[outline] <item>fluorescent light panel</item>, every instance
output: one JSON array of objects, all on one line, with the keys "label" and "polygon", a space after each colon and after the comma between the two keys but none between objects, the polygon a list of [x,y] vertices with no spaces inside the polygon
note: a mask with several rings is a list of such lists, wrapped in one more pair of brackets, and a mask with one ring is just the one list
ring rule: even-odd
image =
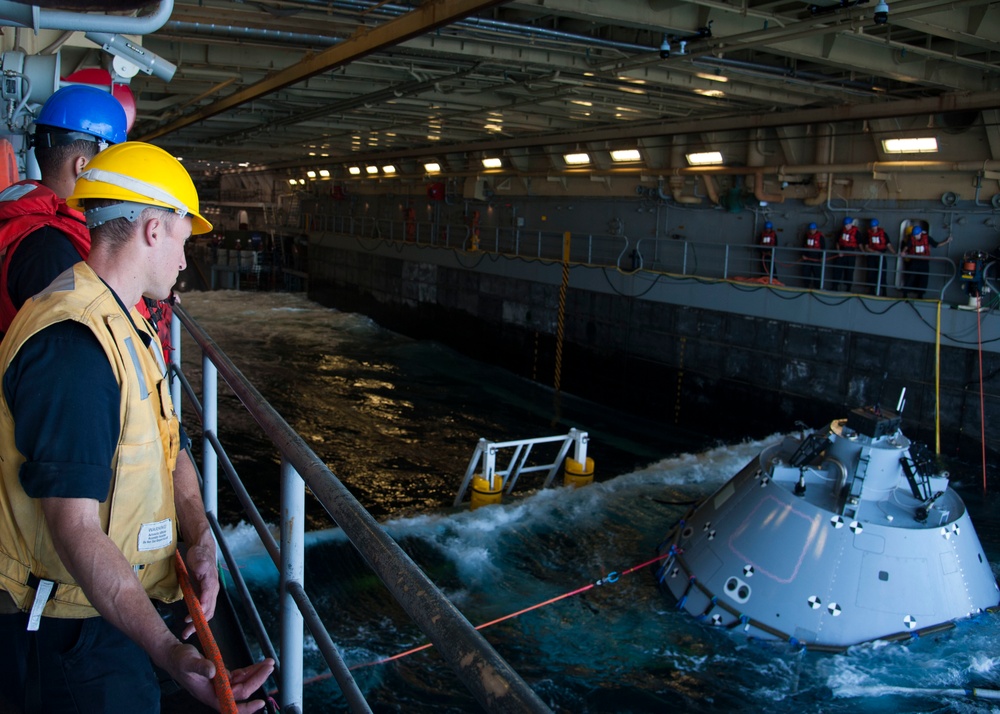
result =
[{"label": "fluorescent light panel", "polygon": [[502,160],[497,157],[491,157],[489,158],[485,158],[482,160],[482,164],[486,169],[501,168],[502,166]]},{"label": "fluorescent light panel", "polygon": [[389,164],[391,165],[386,165],[382,167],[383,172],[388,175],[389,174],[396,174],[396,166]]},{"label": "fluorescent light panel", "polygon": [[355,176],[360,175],[361,171],[360,167],[354,166],[352,166],[348,168],[348,170],[349,174]]},{"label": "fluorescent light panel", "polygon": [[378,174],[379,170],[377,166],[368,165],[365,168],[367,175],[374,175]]},{"label": "fluorescent light panel", "polygon": [[428,173],[438,173],[441,171],[441,167],[439,163],[435,162],[429,162],[424,164],[425,171]]},{"label": "fluorescent light panel", "polygon": [[915,137],[913,138],[908,138],[886,139],[882,141],[884,151],[887,153],[931,153],[939,151],[936,137]]},{"label": "fluorescent light panel", "polygon": [[720,151],[708,151],[706,152],[691,153],[686,155],[687,160],[690,165],[719,165],[723,163],[723,158]]},{"label": "fluorescent light panel", "polygon": [[569,165],[582,165],[590,163],[590,159],[589,154],[582,152],[570,153],[563,156],[565,162]]},{"label": "fluorescent light panel", "polygon": [[641,156],[638,149],[621,149],[610,151],[612,160],[619,163],[641,161]]}]

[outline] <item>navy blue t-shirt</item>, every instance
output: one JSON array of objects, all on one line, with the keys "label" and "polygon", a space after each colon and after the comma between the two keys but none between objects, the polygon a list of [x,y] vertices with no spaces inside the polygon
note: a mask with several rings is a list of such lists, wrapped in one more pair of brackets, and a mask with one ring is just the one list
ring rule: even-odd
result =
[{"label": "navy blue t-shirt", "polygon": [[83,259],[70,240],[63,232],[50,226],[46,226],[31,233],[18,245],[11,256],[7,279],[7,290],[15,308],[19,310],[26,301],[43,290],[59,275],[67,269]]},{"label": "navy blue t-shirt", "polygon": [[58,497],[106,500],[110,488],[112,460],[120,432],[120,390],[106,354],[95,336],[88,327],[74,321],[63,321],[42,330],[25,343],[3,377],[4,396],[14,417],[16,446],[26,459],[20,470],[20,481],[27,495],[33,498]]}]

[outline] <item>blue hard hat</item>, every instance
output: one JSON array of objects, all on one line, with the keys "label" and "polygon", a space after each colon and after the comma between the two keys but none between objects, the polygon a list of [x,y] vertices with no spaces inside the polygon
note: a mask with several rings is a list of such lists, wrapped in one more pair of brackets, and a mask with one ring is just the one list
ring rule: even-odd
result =
[{"label": "blue hard hat", "polygon": [[814,230],[817,229],[817,224],[815,223],[810,223],[808,227],[810,230]]},{"label": "blue hard hat", "polygon": [[879,221],[876,219],[872,219],[870,223],[871,227],[878,227],[879,225]]},{"label": "blue hard hat", "polygon": [[73,85],[58,89],[44,104],[36,120],[35,145],[50,146],[64,145],[79,140],[103,141],[109,144],[117,144],[126,141],[127,119],[123,106],[110,92],[83,85]]},{"label": "blue hard hat", "polygon": [[922,233],[923,229],[918,225],[914,226],[913,227],[911,233],[913,235],[918,235]]},{"label": "blue hard hat", "polygon": [[772,222],[768,221],[764,224],[765,229],[771,229],[774,227],[773,226]]},{"label": "blue hard hat", "polygon": [[845,225],[851,224],[853,222],[853,218],[849,216],[847,217],[845,217],[844,222]]}]

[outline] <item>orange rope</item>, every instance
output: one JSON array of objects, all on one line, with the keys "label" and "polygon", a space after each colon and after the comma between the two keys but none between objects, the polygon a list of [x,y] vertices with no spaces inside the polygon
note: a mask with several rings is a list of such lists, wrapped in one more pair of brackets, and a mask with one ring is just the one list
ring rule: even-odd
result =
[{"label": "orange rope", "polygon": [[184,599],[187,606],[204,652],[207,657],[212,660],[216,668],[216,674],[213,678],[213,684],[219,701],[221,714],[237,714],[238,711],[227,671],[220,651],[209,626],[199,601],[193,589],[188,572],[179,551],[175,551],[175,563],[179,581],[184,595]]},{"label": "orange rope", "polygon": [[[613,573],[598,581],[565,593],[510,614],[501,617],[476,626],[475,630],[481,630],[491,626],[553,603],[566,598],[582,593],[605,583],[614,583],[622,575],[626,575],[652,564],[669,556],[669,554],[660,555],[647,561],[617,573]],[[433,647],[433,643],[428,643],[380,660],[359,664],[349,667],[350,670],[387,663]]]}]

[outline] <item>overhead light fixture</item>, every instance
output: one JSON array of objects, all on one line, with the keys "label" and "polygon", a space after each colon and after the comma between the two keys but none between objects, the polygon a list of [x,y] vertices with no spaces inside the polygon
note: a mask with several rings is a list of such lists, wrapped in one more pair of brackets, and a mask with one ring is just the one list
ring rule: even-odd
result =
[{"label": "overhead light fixture", "polygon": [[590,159],[589,154],[582,152],[570,153],[563,156],[564,161],[569,165],[582,165],[590,163]]},{"label": "overhead light fixture", "polygon": [[356,166],[352,166],[348,168],[349,175],[356,176],[361,174],[361,170],[360,167]]},{"label": "overhead light fixture", "polygon": [[723,158],[720,151],[708,151],[706,152],[701,152],[686,154],[686,158],[689,164],[693,166],[710,165],[719,165],[723,164]]},{"label": "overhead light fixture", "polygon": [[365,167],[367,175],[375,175],[379,173],[379,169],[377,166],[369,165]]},{"label": "overhead light fixture", "polygon": [[396,167],[390,164],[382,167],[383,172],[388,175],[396,173]]},{"label": "overhead light fixture", "polygon": [[913,138],[908,138],[886,139],[882,141],[884,151],[887,153],[931,153],[939,151],[936,137],[915,137]]},{"label": "overhead light fixture", "polygon": [[291,179],[288,179],[288,183],[291,185],[297,185],[297,180],[293,178],[289,178]]},{"label": "overhead light fixture", "polygon": [[307,171],[307,176],[311,179],[315,179],[317,175],[315,171],[314,170],[311,170]]},{"label": "overhead light fixture", "polygon": [[325,178],[329,178],[330,176],[330,171],[327,169],[321,169],[319,172],[320,177]]},{"label": "overhead light fixture", "polygon": [[424,164],[425,171],[430,174],[438,173],[441,171],[441,167],[439,163],[435,162],[429,162]]},{"label": "overhead light fixture", "polygon": [[641,161],[641,156],[638,149],[621,149],[619,150],[612,150],[610,153],[612,161],[619,163]]},{"label": "overhead light fixture", "polygon": [[482,159],[482,164],[485,168],[489,169],[502,168],[502,160],[497,157],[491,157]]},{"label": "overhead light fixture", "polygon": [[716,82],[725,83],[729,81],[729,77],[719,74],[712,74],[700,72],[697,72],[695,76],[699,78],[707,80]]},{"label": "overhead light fixture", "polygon": [[697,94],[708,97],[717,98],[725,97],[725,93],[721,90],[715,89],[705,89],[697,88],[692,91]]}]

